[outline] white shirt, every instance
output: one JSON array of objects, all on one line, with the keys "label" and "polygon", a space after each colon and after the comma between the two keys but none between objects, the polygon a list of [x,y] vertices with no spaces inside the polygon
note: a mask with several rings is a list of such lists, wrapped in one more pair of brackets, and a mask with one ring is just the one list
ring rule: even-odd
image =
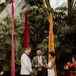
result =
[{"label": "white shirt", "polygon": [[30,58],[24,53],[23,54],[21,57],[21,70],[20,74],[23,75],[30,75],[30,74],[32,71],[32,67]]},{"label": "white shirt", "polygon": [[[54,67],[50,69],[48,69],[48,75],[46,76],[55,76],[55,74]],[[51,67],[52,65],[51,59],[48,63],[48,67]]]},{"label": "white shirt", "polygon": [[38,64],[42,64],[42,56],[38,56]]}]

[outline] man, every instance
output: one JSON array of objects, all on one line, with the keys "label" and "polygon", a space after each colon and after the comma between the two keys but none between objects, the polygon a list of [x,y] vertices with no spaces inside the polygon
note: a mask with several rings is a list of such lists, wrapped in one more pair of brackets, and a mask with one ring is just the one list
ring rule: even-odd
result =
[{"label": "man", "polygon": [[31,50],[31,48],[26,48],[24,52],[21,57],[21,73],[20,71],[21,76],[31,76],[32,71],[32,67],[30,58],[29,57]]},{"label": "man", "polygon": [[32,64],[34,71],[34,75],[37,76],[46,76],[46,70],[45,65],[47,64],[47,60],[46,59],[42,54],[41,50],[39,49],[38,48],[36,54],[37,54],[34,58],[33,56]]}]

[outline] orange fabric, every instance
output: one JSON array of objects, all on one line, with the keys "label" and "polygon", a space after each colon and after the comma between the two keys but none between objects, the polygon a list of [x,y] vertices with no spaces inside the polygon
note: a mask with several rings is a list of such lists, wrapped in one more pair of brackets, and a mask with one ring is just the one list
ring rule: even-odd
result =
[{"label": "orange fabric", "polygon": [[50,51],[54,51],[55,50],[54,47],[54,41],[53,28],[53,18],[51,14],[49,20],[50,21],[49,30],[49,44],[48,49],[49,53]]},{"label": "orange fabric", "polygon": [[[49,28],[49,43],[48,48],[48,52],[52,52],[50,51],[55,52],[54,44],[54,40],[53,27],[53,18],[52,13],[49,17],[49,23],[50,21]],[[55,76],[57,76],[56,65],[55,66]],[[50,59],[48,55],[48,61]]]}]

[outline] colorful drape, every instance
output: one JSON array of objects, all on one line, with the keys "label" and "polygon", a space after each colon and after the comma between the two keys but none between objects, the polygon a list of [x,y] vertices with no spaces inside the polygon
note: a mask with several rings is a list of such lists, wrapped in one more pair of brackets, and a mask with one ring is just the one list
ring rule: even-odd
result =
[{"label": "colorful drape", "polygon": [[24,28],[24,48],[28,48],[30,45],[30,38],[28,26],[28,12],[25,12],[24,15],[25,19]]},{"label": "colorful drape", "polygon": [[12,0],[12,44],[11,57],[11,76],[15,76],[15,59],[14,46],[14,0]]},{"label": "colorful drape", "polygon": [[[50,24],[49,25],[49,43],[48,48],[48,52],[55,52],[54,44],[54,40],[53,27],[53,18],[52,14],[50,14],[49,19]],[[56,65],[55,63],[55,76],[57,76]],[[50,59],[49,55],[48,57],[48,61]]]},{"label": "colorful drape", "polygon": [[49,42],[48,49],[49,53],[50,51],[54,51],[55,50],[54,47],[54,40],[53,27],[53,19],[52,15],[50,15],[49,20],[50,24],[49,25]]}]

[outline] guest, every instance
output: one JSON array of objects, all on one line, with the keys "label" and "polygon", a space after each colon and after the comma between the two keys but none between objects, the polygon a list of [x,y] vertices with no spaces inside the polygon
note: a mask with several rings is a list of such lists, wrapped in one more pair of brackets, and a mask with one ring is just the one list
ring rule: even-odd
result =
[{"label": "guest", "polygon": [[31,61],[29,57],[31,50],[31,48],[26,48],[24,52],[21,57],[21,70],[20,75],[23,76],[31,76],[32,72],[32,68]]},{"label": "guest", "polygon": [[65,72],[65,76],[70,76],[70,71],[69,66],[71,62],[69,61],[65,64],[64,68]]},{"label": "guest", "polygon": [[69,66],[71,62],[70,61],[68,62],[67,63],[64,67],[64,70],[69,70]]},{"label": "guest", "polygon": [[67,62],[66,66],[64,66],[64,69],[67,70],[72,69],[70,68],[76,67],[76,58],[74,57],[72,57],[72,61]]},{"label": "guest", "polygon": [[72,63],[69,64],[69,68],[71,68],[75,67],[76,69],[76,58],[74,57],[72,57]]},{"label": "guest", "polygon": [[47,62],[46,57],[42,55],[41,49],[37,49],[36,55],[37,56],[33,57],[32,64],[34,71],[35,69],[35,74],[33,75],[38,76],[46,76],[46,71],[47,71],[45,67],[45,66]]},{"label": "guest", "polygon": [[76,76],[76,58],[74,57],[72,57],[72,61],[70,61],[64,66],[64,70],[67,72],[66,76]]},{"label": "guest", "polygon": [[74,57],[72,57],[72,63],[69,64],[70,72],[70,76],[76,76],[76,58]]}]

